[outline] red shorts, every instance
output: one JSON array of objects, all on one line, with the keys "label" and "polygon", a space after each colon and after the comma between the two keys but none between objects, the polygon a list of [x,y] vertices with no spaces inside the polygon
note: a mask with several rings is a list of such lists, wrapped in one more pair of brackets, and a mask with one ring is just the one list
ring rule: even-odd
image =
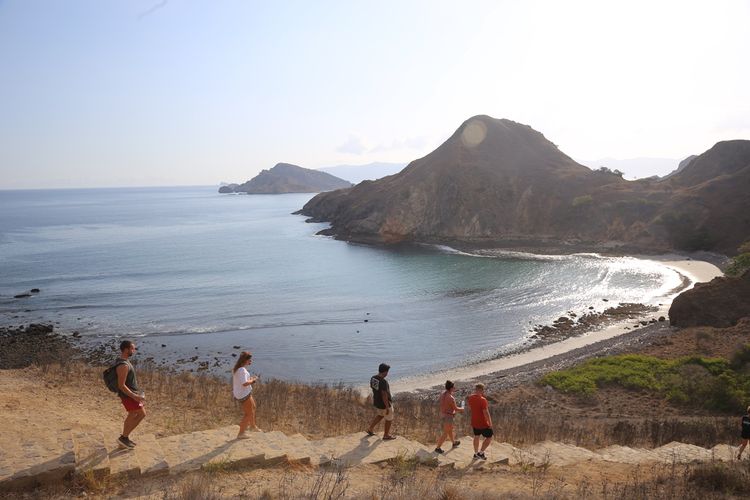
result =
[{"label": "red shorts", "polygon": [[139,410],[143,408],[143,402],[135,400],[129,397],[122,397],[121,395],[121,400],[123,405],[128,412],[135,411]]}]

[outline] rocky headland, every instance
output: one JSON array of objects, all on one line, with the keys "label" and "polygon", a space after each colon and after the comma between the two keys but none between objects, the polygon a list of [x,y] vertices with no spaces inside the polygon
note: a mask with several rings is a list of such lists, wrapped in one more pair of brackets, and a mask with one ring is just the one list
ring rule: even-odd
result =
[{"label": "rocky headland", "polygon": [[750,140],[721,141],[706,152],[682,163],[679,170],[666,178],[628,181],[608,169],[592,170],[574,161],[533,128],[505,119],[476,116],[463,123],[447,141],[425,157],[413,161],[399,174],[313,197],[299,212],[314,222],[329,222],[331,227],[321,233],[345,240],[374,243],[428,242],[487,247],[534,248],[570,248],[619,253],[644,252],[649,253],[711,251],[731,255],[750,235],[750,195]]},{"label": "rocky headland", "polygon": [[218,192],[225,194],[234,193],[259,194],[308,193],[316,193],[351,187],[351,183],[322,171],[303,168],[295,165],[284,163],[279,163],[269,170],[263,170],[256,176],[243,184],[231,184],[220,187]]},{"label": "rocky headland", "polygon": [[726,328],[736,325],[743,317],[750,317],[750,269],[738,277],[718,277],[706,283],[697,283],[694,288],[683,293],[676,297],[671,306],[669,312],[671,326],[688,327],[706,326],[718,328]]}]

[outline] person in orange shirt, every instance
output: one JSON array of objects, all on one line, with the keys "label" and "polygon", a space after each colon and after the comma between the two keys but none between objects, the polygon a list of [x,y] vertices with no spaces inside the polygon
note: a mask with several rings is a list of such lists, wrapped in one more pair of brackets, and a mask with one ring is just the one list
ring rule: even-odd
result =
[{"label": "person in orange shirt", "polygon": [[[475,384],[475,392],[466,399],[471,411],[471,424],[473,429],[474,439],[473,438],[474,456],[475,459],[486,460],[485,451],[491,443],[493,434],[492,423],[488,408],[488,402],[484,395],[485,385],[481,383]],[[481,451],[479,446],[480,436],[484,436],[484,440],[481,446]]]},{"label": "person in orange shirt", "polygon": [[456,413],[463,413],[464,409],[457,406],[453,394],[456,390],[453,382],[449,380],[445,382],[445,391],[440,398],[440,414],[443,425],[443,432],[438,441],[434,451],[440,454],[444,453],[441,446],[446,439],[450,438],[453,447],[460,445],[460,441],[455,440],[454,433],[454,417]]}]

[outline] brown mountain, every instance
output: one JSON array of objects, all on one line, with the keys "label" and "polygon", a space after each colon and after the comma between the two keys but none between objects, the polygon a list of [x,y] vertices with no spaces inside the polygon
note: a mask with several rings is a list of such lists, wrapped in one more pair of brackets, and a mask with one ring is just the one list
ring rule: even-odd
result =
[{"label": "brown mountain", "polygon": [[316,170],[307,169],[291,164],[279,163],[269,170],[263,170],[256,176],[250,180],[240,185],[232,184],[219,188],[219,193],[275,194],[290,193],[307,193],[322,192],[351,187],[351,183],[327,173]]},{"label": "brown mountain", "polygon": [[679,172],[664,180],[650,179],[627,181],[607,170],[594,171],[577,163],[531,127],[507,120],[478,115],[464,122],[448,140],[427,156],[412,162],[400,173],[372,182],[363,182],[353,188],[317,195],[299,211],[313,220],[331,222],[331,229],[326,232],[342,239],[374,242],[425,241],[535,245],[543,242],[595,247],[618,245],[643,250],[663,251],[675,248],[689,250],[706,249],[732,253],[741,242],[750,237],[750,200],[747,193],[750,186],[750,141],[724,141],[693,160]]}]

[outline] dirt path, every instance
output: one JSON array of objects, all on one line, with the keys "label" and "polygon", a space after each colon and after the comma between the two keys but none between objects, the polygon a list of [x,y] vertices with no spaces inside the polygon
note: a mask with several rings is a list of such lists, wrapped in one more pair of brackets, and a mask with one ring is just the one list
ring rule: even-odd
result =
[{"label": "dirt path", "polygon": [[[111,435],[113,441],[118,437],[122,429],[125,412],[117,397],[105,390],[91,390],[84,393],[70,385],[44,381],[50,379],[38,368],[31,367],[17,370],[0,370],[0,420],[3,424],[3,431],[0,435],[0,449],[4,439],[12,439],[15,434],[42,433],[57,433],[75,426],[100,429],[106,436]],[[151,433],[156,433],[162,430],[147,419],[139,430]],[[66,373],[60,373],[59,377],[65,377]]]}]

